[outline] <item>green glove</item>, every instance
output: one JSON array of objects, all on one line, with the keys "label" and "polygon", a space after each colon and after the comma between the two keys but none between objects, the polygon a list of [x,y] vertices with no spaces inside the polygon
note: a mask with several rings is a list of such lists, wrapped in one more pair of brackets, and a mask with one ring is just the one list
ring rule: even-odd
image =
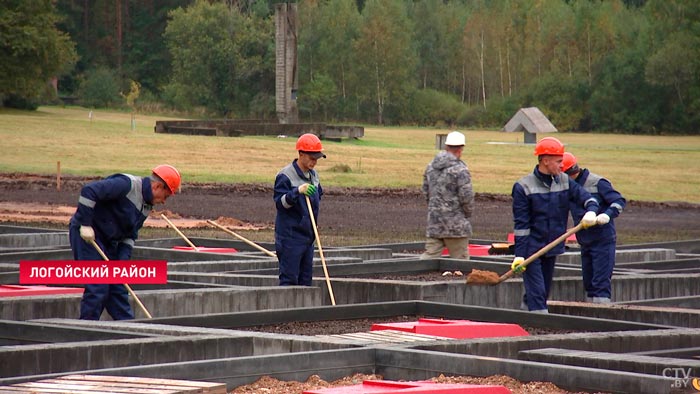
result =
[{"label": "green glove", "polygon": [[526,270],[526,266],[521,265],[524,263],[524,258],[520,257],[515,257],[511,265],[511,269],[515,274],[519,274],[525,271]]},{"label": "green glove", "polygon": [[316,193],[317,189],[313,184],[307,184],[309,183],[301,185],[300,185],[298,189],[299,193],[310,197]]}]

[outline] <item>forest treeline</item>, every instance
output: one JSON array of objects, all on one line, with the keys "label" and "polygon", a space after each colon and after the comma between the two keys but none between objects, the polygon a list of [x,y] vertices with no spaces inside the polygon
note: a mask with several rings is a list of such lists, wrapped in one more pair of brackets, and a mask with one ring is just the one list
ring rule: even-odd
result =
[{"label": "forest treeline", "polygon": [[[693,0],[298,0],[298,105],[302,121],[357,122],[374,124],[501,128],[519,108],[535,106],[541,109],[560,131],[597,131],[648,134],[700,134],[700,2]],[[0,99],[4,106],[27,108],[58,100],[48,81],[54,81],[60,95],[90,107],[128,106],[135,111],[181,111],[192,116],[275,119],[275,71],[274,0],[8,0],[0,3]]]}]

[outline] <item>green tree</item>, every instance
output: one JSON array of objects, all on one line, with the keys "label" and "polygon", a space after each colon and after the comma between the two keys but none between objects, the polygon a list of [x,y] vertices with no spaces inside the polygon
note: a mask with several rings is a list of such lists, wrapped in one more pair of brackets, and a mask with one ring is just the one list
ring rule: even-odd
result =
[{"label": "green tree", "polygon": [[[644,74],[645,64],[650,52],[650,24],[639,9],[633,8],[616,12],[610,21],[615,27],[614,50],[610,51],[596,66],[596,71],[591,88],[591,95],[587,103],[588,111],[581,128],[585,130],[598,130],[640,133],[658,133],[663,122],[663,114],[666,110],[664,89],[652,85],[645,81]],[[579,74],[582,79],[586,76],[583,67]]]},{"label": "green tree", "polygon": [[[301,1],[299,6],[300,30],[299,37],[300,95],[299,102],[301,107],[308,107],[303,101],[309,96],[305,94],[305,89],[314,89],[314,94],[318,93],[316,79],[318,75],[329,77],[336,89],[328,99],[336,98],[323,109],[334,113],[335,118],[346,118],[350,116],[358,116],[356,112],[352,114],[355,108],[357,85],[355,69],[356,62],[351,44],[357,39],[360,20],[360,15],[353,0],[330,0],[326,2],[318,2],[314,0]],[[327,86],[325,81],[321,86]]]},{"label": "green tree", "polygon": [[420,80],[420,85],[422,89],[430,88],[437,89],[441,83],[446,71],[445,66],[445,60],[448,50],[448,43],[446,39],[448,32],[448,17],[445,13],[447,9],[445,3],[439,0],[425,0],[413,3],[411,13],[415,26],[412,39],[416,44],[418,56],[418,63],[417,68]]},{"label": "green tree", "polygon": [[163,35],[168,21],[168,11],[182,5],[190,3],[190,1],[180,0],[161,0],[157,2],[158,7],[151,1],[136,1],[131,4],[129,18],[125,23],[123,73],[121,77],[128,76],[139,81],[145,90],[156,93],[167,83],[171,70],[171,64],[169,55]]},{"label": "green tree", "polygon": [[357,58],[363,60],[358,62],[357,72],[365,79],[360,78],[359,93],[362,99],[373,103],[376,110],[376,120],[380,125],[385,123],[385,112],[390,105],[400,109],[411,90],[415,88],[415,53],[411,38],[412,24],[407,16],[403,0],[368,0],[364,6],[362,24],[359,36],[353,47]]},{"label": "green tree", "polygon": [[466,17],[466,12],[465,7],[456,2],[451,2],[445,5],[441,20],[444,25],[444,35],[441,39],[445,54],[443,58],[434,61],[442,63],[442,71],[436,71],[438,76],[433,79],[443,83],[440,89],[460,97],[461,102],[464,102],[464,82],[465,64],[461,49],[462,34]]},{"label": "green tree", "polygon": [[606,56],[614,51],[615,47],[615,27],[612,21],[612,16],[621,12],[624,8],[620,1],[595,2],[583,1],[585,2],[574,2],[574,12],[576,16],[576,25],[578,40],[578,50],[583,56],[583,60],[585,72],[589,85],[592,85],[595,77],[595,68]]},{"label": "green tree", "polygon": [[328,118],[328,109],[334,100],[337,89],[332,79],[324,74],[317,74],[313,81],[306,84],[306,86],[299,99],[303,102],[308,102],[309,111],[313,120],[314,114],[322,113],[324,118]]},{"label": "green tree", "polygon": [[650,54],[645,70],[646,81],[656,87],[664,88],[667,93],[665,97],[668,107],[665,113],[664,128],[675,132],[700,134],[700,50],[698,46],[700,44],[700,3],[687,0],[670,0],[666,1],[650,0],[646,5],[644,11],[650,22],[652,34]]},{"label": "green tree", "polygon": [[700,40],[686,32],[671,34],[664,43],[649,59],[646,66],[646,77],[647,81],[655,85],[668,87],[672,88],[675,94],[675,98],[682,106],[688,99],[688,92],[698,70],[697,58],[700,54],[698,47]]},{"label": "green tree", "polygon": [[402,120],[420,125],[431,126],[454,126],[459,116],[466,108],[455,96],[431,89],[420,89],[415,91],[409,102],[411,110]]},{"label": "green tree", "polygon": [[[261,20],[242,14],[236,7],[228,8],[225,4],[208,2],[200,0],[186,9],[178,9],[171,12],[171,20],[165,31],[165,39],[173,61],[173,73],[166,91],[173,103],[182,108],[201,106],[207,108],[210,112],[226,116],[238,114],[247,115],[250,109],[249,103],[262,91],[271,92],[270,88],[274,85],[273,70],[273,31],[270,20]],[[258,97],[257,102],[265,102]]]},{"label": "green tree", "polygon": [[137,79],[142,85],[144,90],[156,94],[168,80],[171,71],[169,55],[163,38],[163,34],[168,20],[168,14],[171,10],[190,4],[193,0],[122,0],[118,1],[88,0],[55,0],[56,6],[62,17],[59,27],[68,33],[75,42],[80,58],[73,73],[64,77],[59,83],[61,90],[68,92],[75,91],[83,73],[87,70],[99,67],[107,67],[118,71],[117,76],[124,81],[124,88],[128,90],[128,78]]},{"label": "green tree", "polygon": [[84,81],[80,84],[79,94],[82,104],[89,107],[102,108],[111,106],[120,100],[120,87],[119,80],[115,71],[102,67],[97,69],[88,71]]},{"label": "green tree", "polygon": [[594,89],[589,102],[591,128],[599,130],[653,134],[659,133],[663,123],[663,114],[666,110],[665,95],[663,89],[649,85],[644,78],[645,51],[636,48],[632,48],[627,51],[609,57],[602,66],[600,76],[594,85]]},{"label": "green tree", "polygon": [[326,24],[319,23],[321,38],[319,45],[320,53],[319,60],[322,65],[323,72],[332,78],[339,91],[339,96],[346,100],[353,90],[349,85],[355,62],[351,45],[359,36],[360,16],[354,2],[347,0],[330,0],[322,9],[320,17]]},{"label": "green tree", "polygon": [[299,26],[298,37],[298,59],[300,68],[299,79],[300,89],[303,89],[303,85],[308,82],[313,80],[315,73],[321,71],[316,68],[322,64],[318,59],[321,55],[320,42],[323,39],[321,30],[323,23],[328,22],[321,15],[321,8],[323,5],[316,0],[304,0],[298,5],[297,12]]},{"label": "green tree", "polygon": [[68,36],[56,28],[58,17],[54,7],[54,2],[50,0],[7,0],[0,2],[0,69],[0,105],[9,97],[16,97],[31,100],[38,100],[45,91],[49,80],[69,71],[75,63],[77,56],[74,45]]},{"label": "green tree", "polygon": [[491,23],[488,19],[486,5],[481,2],[476,2],[476,7],[467,19],[464,29],[464,34],[463,38],[465,57],[471,59],[472,80],[478,81],[475,89],[478,94],[476,101],[480,100],[483,107],[486,108],[486,52],[487,40],[491,45],[487,32],[487,26]]}]

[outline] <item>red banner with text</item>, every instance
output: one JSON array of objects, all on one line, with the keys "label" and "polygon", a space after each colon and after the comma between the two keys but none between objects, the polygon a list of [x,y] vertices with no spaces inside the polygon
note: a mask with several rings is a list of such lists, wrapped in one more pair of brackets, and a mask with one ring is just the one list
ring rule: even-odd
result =
[{"label": "red banner with text", "polygon": [[117,260],[103,261],[53,260],[49,261],[20,261],[20,284],[167,284],[167,262],[163,260],[135,260],[121,261]]}]

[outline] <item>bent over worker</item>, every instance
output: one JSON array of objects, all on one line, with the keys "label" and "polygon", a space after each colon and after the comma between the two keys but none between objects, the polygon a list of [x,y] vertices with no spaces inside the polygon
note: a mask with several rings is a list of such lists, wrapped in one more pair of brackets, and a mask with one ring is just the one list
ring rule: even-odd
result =
[{"label": "bent over worker", "polygon": [[[314,168],[319,158],[326,158],[320,140],[316,135],[308,133],[299,137],[296,143],[298,157],[280,171],[276,176],[274,188],[274,199],[277,211],[275,223],[275,244],[279,265],[279,286],[296,285],[311,286],[315,235],[310,214],[318,218],[320,201],[323,192],[318,175]],[[307,196],[310,200],[313,213],[308,212],[308,206],[305,200]]]},{"label": "bent over worker", "polygon": [[524,271],[519,266],[527,258],[566,232],[570,203],[579,206],[586,212],[581,220],[586,228],[596,224],[596,213],[599,207],[597,201],[582,187],[560,170],[565,149],[563,144],[557,138],[547,137],[540,140],[536,145],[534,154],[538,156],[538,163],[533,172],[517,181],[512,188],[515,246],[515,257],[512,267],[515,272],[522,272],[525,289],[523,303],[530,312],[548,313],[547,304],[556,262],[556,256],[564,252],[564,245],[560,244],[553,248],[543,256],[529,264]]},{"label": "bent over worker", "polygon": [[[614,222],[614,218],[618,217],[626,205],[626,199],[616,190],[608,180],[584,168],[580,168],[574,155],[566,151],[563,157],[562,170],[593,196],[599,203],[600,207],[595,226],[579,231],[576,235],[577,241],[581,247],[582,274],[587,302],[598,303],[610,303],[612,298],[611,280],[615,264],[616,244],[616,232]],[[571,214],[575,224],[579,223],[585,213],[581,207],[574,204],[571,208]]]},{"label": "bent over worker", "polygon": [[[71,218],[69,226],[69,237],[74,260],[103,260],[91,242],[96,243],[110,260],[129,260],[139,231],[154,205],[163,203],[173,194],[179,191],[181,180],[180,174],[176,168],[169,165],[159,165],[153,169],[150,177],[141,177],[128,174],[114,174],[104,179],[86,184],[81,190],[76,212]],[[99,320],[104,310],[115,320],[133,319],[134,315],[128,300],[128,291],[123,284],[86,284],[80,306],[80,319],[91,320]]]},{"label": "bent over worker", "polygon": [[440,258],[443,250],[446,246],[451,258],[465,259],[469,257],[468,248],[469,238],[472,234],[472,227],[470,222],[474,201],[474,197],[469,169],[461,159],[465,144],[465,135],[457,131],[452,131],[447,136],[445,142],[445,150],[438,153],[426,168],[423,177],[422,191],[428,201],[428,211],[425,252],[421,255],[420,259]]}]

